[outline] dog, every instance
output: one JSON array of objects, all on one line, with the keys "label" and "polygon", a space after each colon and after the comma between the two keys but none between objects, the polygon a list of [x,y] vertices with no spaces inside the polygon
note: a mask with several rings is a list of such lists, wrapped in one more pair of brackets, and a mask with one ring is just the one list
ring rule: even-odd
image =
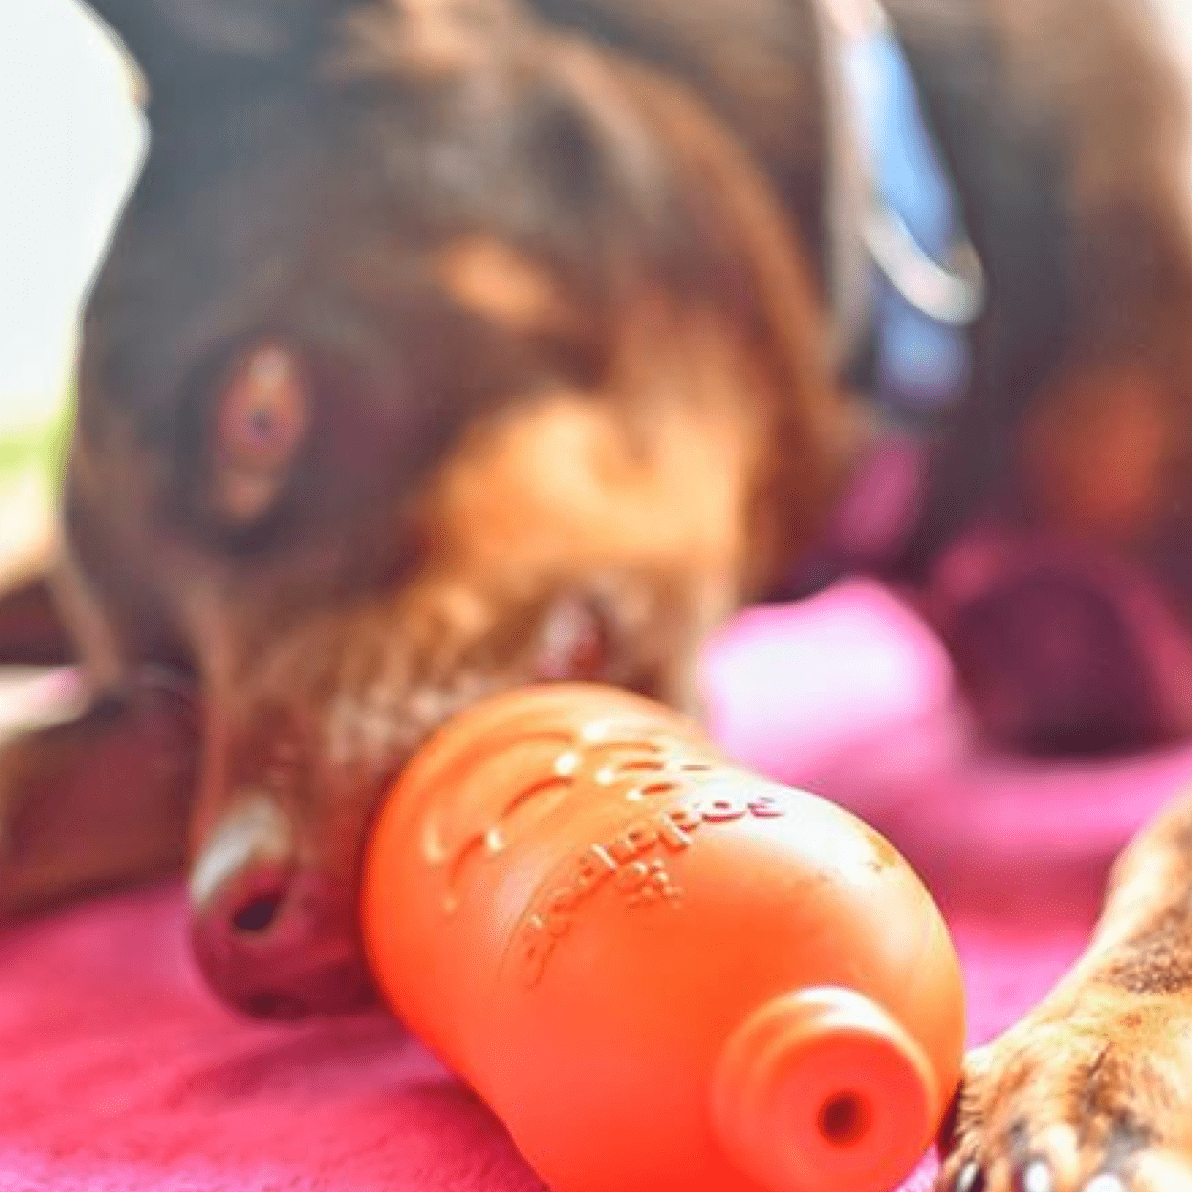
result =
[{"label": "dog", "polygon": [[[90,0],[139,65],[153,142],[86,305],[60,535],[44,572],[13,580],[0,603],[0,659],[84,666],[90,698],[0,753],[0,908],[15,914],[94,888],[187,866],[195,955],[214,991],[244,1013],[275,1018],[354,1010],[373,998],[354,921],[360,852],[379,796],[433,728],[483,694],[539,679],[608,681],[697,712],[694,659],[700,641],[742,604],[784,589],[811,551],[858,563],[830,532],[835,512],[886,441],[883,421],[849,384],[848,334],[837,315],[857,293],[865,185],[840,104],[840,13],[799,0]],[[942,635],[991,738],[1032,748],[1134,747],[1188,734],[1188,558],[1192,232],[1189,78],[1160,33],[1169,15],[1120,0],[887,0],[887,9],[988,284],[966,399],[933,428],[911,525],[873,566],[913,592]],[[1191,1178],[1184,1029],[1192,1012],[1192,813],[1179,801],[1122,858],[1091,952],[1041,1009],[972,1060],[945,1133],[944,1186],[956,1190],[1183,1186]]]}]

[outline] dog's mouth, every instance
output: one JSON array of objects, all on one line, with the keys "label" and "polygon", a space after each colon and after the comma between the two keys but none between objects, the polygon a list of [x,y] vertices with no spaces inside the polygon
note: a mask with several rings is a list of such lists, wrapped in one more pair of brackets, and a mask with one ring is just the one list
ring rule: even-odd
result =
[{"label": "dog's mouth", "polygon": [[[202,815],[189,880],[192,946],[199,969],[216,995],[243,1014],[270,1019],[349,1013],[376,1004],[377,997],[366,960],[358,919],[358,893],[363,854],[373,816],[420,745],[453,715],[493,692],[531,682],[591,679],[618,682],[609,620],[595,600],[557,599],[510,648],[501,666],[448,668],[438,681],[419,690],[392,683],[378,703],[375,664],[346,667],[355,680],[357,670],[374,677],[372,685],[332,684],[333,700],[261,698],[240,729],[233,730],[213,715],[207,719],[213,788],[199,802],[213,811]],[[359,633],[350,637],[351,648],[364,651],[370,640]]]}]

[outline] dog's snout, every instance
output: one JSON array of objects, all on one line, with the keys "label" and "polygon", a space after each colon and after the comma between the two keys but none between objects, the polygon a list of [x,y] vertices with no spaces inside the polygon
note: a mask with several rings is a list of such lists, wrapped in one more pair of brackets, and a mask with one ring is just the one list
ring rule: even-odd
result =
[{"label": "dog's snout", "polygon": [[298,860],[295,831],[284,810],[264,796],[243,800],[220,821],[197,856],[191,878],[192,939],[196,961],[213,990],[237,1010],[256,1017],[287,1018],[347,1012],[371,1002],[372,993],[352,913],[354,900],[340,895],[330,880]]}]

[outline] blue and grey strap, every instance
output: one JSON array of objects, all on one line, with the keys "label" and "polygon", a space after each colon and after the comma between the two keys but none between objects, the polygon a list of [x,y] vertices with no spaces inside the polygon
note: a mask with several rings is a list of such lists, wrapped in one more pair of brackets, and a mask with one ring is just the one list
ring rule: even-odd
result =
[{"label": "blue and grey strap", "polygon": [[964,399],[970,366],[966,329],[979,315],[984,297],[982,267],[963,227],[954,190],[933,146],[908,66],[878,0],[819,0],[828,65],[828,97],[835,134],[829,171],[830,249],[842,360],[871,336],[873,358],[871,400],[884,428],[834,513],[819,549],[809,556],[793,579],[793,592],[817,587],[844,571],[892,563],[913,529],[925,493],[927,456],[938,421]]},{"label": "blue and grey strap", "polygon": [[855,143],[862,209],[856,213],[862,241],[874,268],[869,316],[876,339],[876,391],[872,396],[895,422],[926,420],[958,399],[964,388],[968,364],[964,329],[979,315],[984,291],[980,262],[965,233],[951,183],[932,143],[908,66],[883,10],[875,0],[821,0],[827,23],[827,40],[838,61],[845,120]]}]

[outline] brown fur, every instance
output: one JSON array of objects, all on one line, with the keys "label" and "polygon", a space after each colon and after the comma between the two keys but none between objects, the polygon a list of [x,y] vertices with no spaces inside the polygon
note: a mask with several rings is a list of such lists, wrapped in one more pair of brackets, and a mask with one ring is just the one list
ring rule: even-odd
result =
[{"label": "brown fur", "polygon": [[[775,587],[816,537],[874,430],[839,380],[830,297],[841,283],[832,236],[858,196],[830,192],[829,166],[848,150],[828,99],[840,82],[809,0],[218,0],[94,0],[142,65],[154,145],[89,299],[60,541],[46,586],[24,583],[0,604],[0,648],[10,660],[82,661],[95,704],[0,754],[0,908],[17,910],[189,861],[196,955],[218,993],[252,1014],[348,1009],[369,996],[354,920],[359,854],[378,795],[432,729],[481,694],[537,678],[594,677],[691,707],[697,644],[738,605]],[[1187,561],[1192,230],[1186,90],[1152,28],[1128,0],[888,0],[989,280],[989,304],[975,333],[973,390],[934,448],[922,517],[892,571],[945,595],[959,568],[947,553],[972,525],[1055,536],[1076,556],[1104,551],[1155,582],[1158,604],[1192,625],[1192,572]],[[1037,1012],[973,1061],[950,1135],[946,1178],[964,1189],[1022,1187],[1042,1169],[1065,1190],[1105,1171],[1144,1188],[1189,1176],[1189,843],[1177,809],[1128,853],[1091,952]],[[1140,743],[1192,729],[1186,698],[1129,720],[1148,693],[1091,718],[1101,741]],[[1054,741],[1089,728],[1088,683],[1075,674],[1044,727]],[[939,617],[978,708],[990,650],[962,648],[973,619]],[[1125,605],[1100,592],[1093,601],[1123,671],[1139,638]],[[1011,701],[1012,737],[1026,739],[1032,718]]]},{"label": "brown fur", "polygon": [[960,1188],[980,1177],[987,1189],[1002,1188],[1033,1164],[1045,1167],[1055,1189],[1081,1188],[1096,1175],[1113,1174],[1128,1188],[1181,1188],[1192,1173],[1187,1107],[1192,1091],[1192,1060],[1187,1041],[1192,1019],[1188,903],[1192,882],[1188,845],[1188,803],[1179,802],[1137,839],[1117,864],[1103,916],[1087,953],[1048,997],[1000,1039],[970,1057],[966,1083],[950,1133],[944,1184]]}]

